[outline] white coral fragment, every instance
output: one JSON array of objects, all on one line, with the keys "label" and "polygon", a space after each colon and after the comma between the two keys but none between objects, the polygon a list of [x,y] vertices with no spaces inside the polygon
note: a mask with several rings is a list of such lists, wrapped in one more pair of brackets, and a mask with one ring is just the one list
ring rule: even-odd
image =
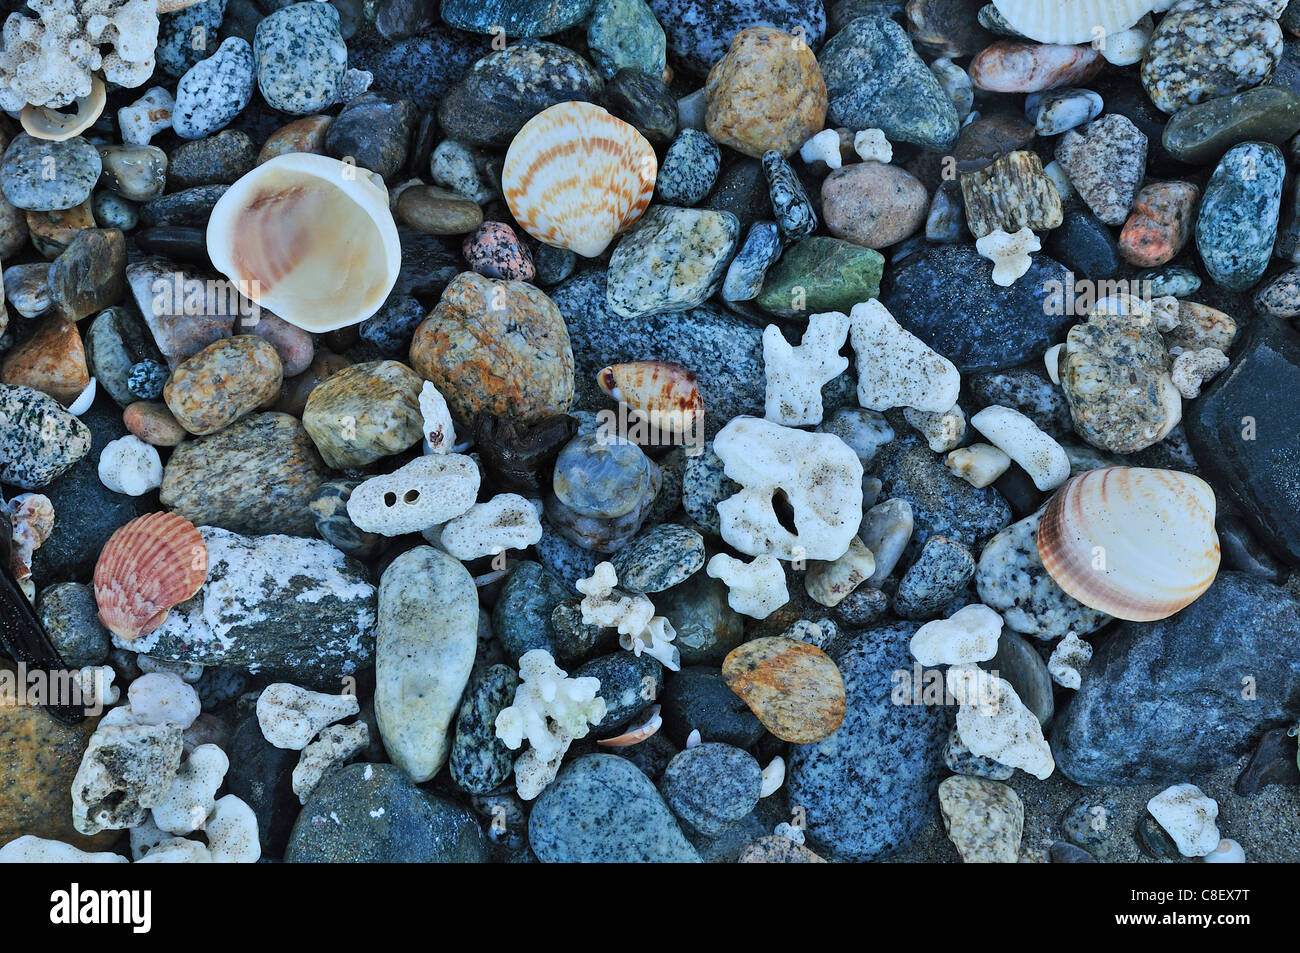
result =
[{"label": "white coral fragment", "polygon": [[23,835],[0,846],[0,864],[34,863],[83,864],[128,863],[127,858],[114,852],[86,852],[64,842],[31,835]]},{"label": "white coral fragment", "polygon": [[1010,457],[997,447],[984,443],[977,443],[951,451],[945,459],[945,464],[949,471],[977,488],[984,488],[992,484],[1009,468],[1011,461]]},{"label": "white coral fragment", "polygon": [[153,822],[159,830],[172,834],[183,835],[201,829],[214,806],[216,792],[220,788],[229,766],[228,756],[215,744],[204,744],[195,748],[179,769],[166,799],[152,809]]},{"label": "white coral fragment", "polygon": [[887,139],[884,132],[878,128],[869,128],[854,133],[854,150],[863,161],[876,161],[887,164],[892,161],[892,146]]},{"label": "white coral fragment", "polygon": [[680,670],[680,652],[671,644],[677,634],[666,617],[656,615],[654,604],[642,593],[626,593],[616,589],[617,575],[612,563],[602,562],[596,566],[591,577],[578,580],[575,585],[584,596],[579,606],[584,624],[618,629],[621,646],[639,656],[644,653],[656,659],[672,671]]},{"label": "white coral fragment", "polygon": [[948,691],[957,699],[959,707],[956,717],[956,727],[960,739],[973,754],[989,758],[1010,767],[1018,767],[1042,780],[1051,775],[1056,765],[1037,717],[1024,704],[1008,681],[984,671],[974,664],[952,665],[947,672]]},{"label": "white coral fragment", "polygon": [[935,452],[946,452],[958,446],[964,437],[966,428],[966,416],[959,406],[955,405],[943,413],[921,411],[908,407],[903,408],[903,418],[925,438],[930,449]]},{"label": "white coral fragment", "polygon": [[1044,432],[1027,416],[1011,408],[996,405],[985,408],[971,417],[971,424],[1026,471],[1040,491],[1047,491],[1055,488],[1070,477],[1070,461],[1064,449],[1054,438]]},{"label": "white coral fragment", "polygon": [[369,730],[366,722],[358,721],[349,725],[332,725],[322,730],[318,738],[303,749],[298,762],[292,773],[292,789],[304,805],[311,793],[325,776],[362,750],[369,742]]},{"label": "white coral fragment", "polygon": [[873,575],[875,568],[874,554],[856,535],[844,555],[833,561],[811,561],[804,578],[805,591],[815,602],[828,607],[834,607]]},{"label": "white coral fragment", "polygon": [[302,751],[317,733],[330,724],[359,713],[358,699],[352,694],[333,694],[314,692],[289,683],[281,682],[268,686],[259,697],[256,706],[258,720],[264,739],[277,748]]},{"label": "white coral fragment", "polygon": [[1003,622],[1001,615],[983,604],[973,604],[964,607],[948,618],[929,622],[921,626],[910,640],[910,652],[924,666],[969,664],[991,659],[996,655]]},{"label": "white coral fragment", "polygon": [[1080,688],[1082,679],[1082,671],[1089,663],[1093,654],[1093,647],[1088,643],[1080,638],[1071,630],[1054,648],[1047,664],[1048,673],[1055,683],[1065,688],[1076,690]]},{"label": "white coral fragment", "polygon": [[1214,850],[1202,858],[1204,863],[1246,863],[1246,856],[1242,845],[1233,839],[1222,839]]},{"label": "white coral fragment", "polygon": [[798,346],[790,345],[776,324],[765,327],[762,341],[766,383],[765,400],[765,418],[787,426],[815,425],[821,422],[823,416],[822,387],[847,370],[850,361],[839,354],[848,337],[849,318],[835,311],[810,315],[808,325]]},{"label": "white coral fragment", "polygon": [[205,832],[211,861],[215,863],[255,863],[261,856],[258,822],[252,808],[235,795],[225,795],[217,801],[205,824]]},{"label": "white coral fragment", "polygon": [[468,560],[501,553],[508,549],[524,549],[538,542],[542,535],[542,528],[537,509],[529,500],[518,494],[506,493],[497,495],[487,502],[474,504],[469,510],[447,523],[442,530],[439,538],[442,548],[457,559]]},{"label": "white coral fragment", "polygon": [[806,559],[835,560],[846,552],[862,518],[862,464],[856,453],[839,437],[828,433],[808,433],[761,419],[742,416],[731,420],[716,436],[713,449],[723,463],[726,475],[743,487],[739,492],[717,504],[722,538],[746,555],[772,554],[786,560]]},{"label": "white coral fragment", "polygon": [[993,262],[992,281],[1002,287],[1011,286],[1028,271],[1031,265],[1031,253],[1041,250],[1040,241],[1029,227],[1025,226],[1011,234],[999,228],[976,240],[976,250],[983,257]]},{"label": "white coral fragment", "polygon": [[148,144],[152,137],[171,127],[176,103],[171,93],[163,87],[153,87],[135,102],[118,110],[118,123],[124,143],[143,145]]},{"label": "white coral fragment", "polygon": [[140,496],[161,486],[163,477],[163,466],[157,449],[134,435],[129,434],[105,445],[98,462],[98,475],[102,484],[113,492],[135,497]]},{"label": "white coral fragment", "polygon": [[1216,823],[1219,811],[1217,802],[1207,796],[1195,785],[1188,783],[1174,784],[1147,801],[1147,809],[1164,830],[1172,837],[1180,853],[1186,857],[1204,857],[1219,848],[1220,834]]},{"label": "white coral fragment", "polygon": [[960,388],[960,376],[955,366],[901,326],[878,300],[872,299],[853,306],[850,317],[851,341],[857,360],[859,405],[868,409],[882,411],[896,407],[911,407],[918,410],[944,413],[956,404]]},{"label": "white coral fragment", "polygon": [[748,564],[727,554],[719,553],[711,558],[706,567],[707,575],[721,580],[728,588],[728,604],[734,611],[758,619],[763,619],[790,600],[784,570],[775,556],[768,554],[758,556]]},{"label": "white coral fragment", "polygon": [[170,672],[155,672],[143,675],[132,682],[128,690],[129,707],[133,723],[155,725],[170,723],[178,725],[183,730],[191,726],[201,711],[201,702],[196,691],[177,675]]},{"label": "white coral fragment", "polygon": [[1220,349],[1210,347],[1194,351],[1184,351],[1174,358],[1170,375],[1172,382],[1184,399],[1192,400],[1198,397],[1204,384],[1227,368],[1230,362]]},{"label": "white coral fragment", "polygon": [[831,169],[839,169],[842,164],[839,133],[834,129],[824,129],[807,140],[800,148],[800,157],[805,164],[810,164],[817,161],[822,161]]},{"label": "white coral fragment", "polygon": [[447,404],[443,396],[432,382],[424,381],[419,398],[419,405],[423,422],[424,454],[445,454],[450,452],[455,443],[455,427]]}]

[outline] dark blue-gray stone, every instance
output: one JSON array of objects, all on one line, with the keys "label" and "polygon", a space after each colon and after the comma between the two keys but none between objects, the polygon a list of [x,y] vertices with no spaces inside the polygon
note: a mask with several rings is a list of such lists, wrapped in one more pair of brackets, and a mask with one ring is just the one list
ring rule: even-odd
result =
[{"label": "dark blue-gray stone", "polygon": [[507,579],[494,607],[492,617],[493,628],[511,664],[517,664],[520,656],[533,649],[543,649],[554,655],[555,649],[550,623],[552,611],[569,597],[569,590],[561,581],[539,563],[522,560],[516,565]]},{"label": "dark blue-gray stone", "polygon": [[855,129],[880,128],[891,142],[909,142],[930,151],[942,151],[952,147],[960,128],[955,108],[928,67],[913,48],[905,30],[898,24],[882,16],[863,16],[852,21],[828,41],[818,57],[828,94],[827,125]]},{"label": "dark blue-gray stone", "polygon": [[641,70],[624,68],[618,71],[605,85],[603,104],[610,113],[630,124],[656,147],[663,148],[671,142],[677,131],[678,115],[677,101],[659,76]]},{"label": "dark blue-gray stone", "polygon": [[1233,147],[1221,159],[1206,185],[1195,228],[1196,244],[1209,275],[1218,284],[1230,290],[1242,290],[1251,286],[1262,276],[1269,262],[1277,232],[1286,167],[1281,151],[1270,143],[1248,142]]},{"label": "dark blue-gray stone", "polygon": [[1033,254],[1029,271],[1012,285],[1004,288],[993,283],[988,261],[979,255],[972,244],[937,245],[898,265],[887,269],[880,299],[900,324],[954,364],[961,373],[1008,368],[1039,359],[1048,346],[1060,340],[1076,318],[1066,313],[1065,291],[1070,271],[1047,255]]},{"label": "dark blue-gray stone", "polygon": [[212,51],[218,44],[218,33],[226,12],[227,0],[202,0],[192,6],[172,13],[160,14],[158,40],[154,53],[158,69],[177,79]]},{"label": "dark blue-gray stone", "polygon": [[665,31],[669,53],[683,72],[702,77],[725,55],[735,35],[747,27],[759,25],[772,26],[801,37],[814,51],[820,46],[827,30],[823,0],[646,0]]},{"label": "dark blue-gray stone", "polygon": [[744,640],[744,626],[742,617],[728,606],[728,589],[721,581],[699,572],[680,585],[657,594],[653,600],[658,614],[666,616],[677,634],[673,644],[678,648],[683,665],[720,665],[728,653]]},{"label": "dark blue-gray stone", "polygon": [[677,524],[663,523],[642,531],[610,558],[622,589],[648,593],[656,593],[680,584],[704,566],[705,550],[703,537],[699,533]]},{"label": "dark blue-gray stone", "polygon": [[571,27],[584,19],[593,5],[593,0],[441,0],[441,18],[450,26],[470,32],[484,34],[502,33],[510,39],[548,36]]},{"label": "dark blue-gray stone", "polygon": [[141,205],[139,209],[141,223],[150,227],[183,226],[205,226],[215,205],[230,187],[224,184],[211,184],[191,187],[155,198]]},{"label": "dark blue-gray stone", "polygon": [[723,742],[747,749],[762,739],[765,729],[751,710],[726,684],[719,668],[695,666],[685,668],[672,675],[661,698],[663,729],[674,742],[684,746],[691,732],[698,729],[702,738]]},{"label": "dark blue-gray stone", "polygon": [[473,812],[442,796],[421,790],[404,772],[390,764],[355,763],[328,775],[315,789],[301,811],[284,854],[287,863],[487,863],[487,842]]},{"label": "dark blue-gray stone", "polygon": [[428,32],[393,44],[376,42],[356,44],[349,49],[349,66],[369,71],[374,75],[374,88],[389,90],[414,102],[421,110],[433,111],[451,86],[462,78],[475,61],[492,51],[488,38],[461,32],[438,24]]},{"label": "dark blue-gray stone", "polygon": [[572,673],[572,677],[594,677],[600,680],[600,697],[606,701],[606,715],[595,729],[600,737],[611,737],[630,722],[634,715],[653,704],[661,693],[664,681],[664,668],[657,660],[643,653],[639,658],[631,652],[620,648],[611,654],[594,659],[579,667]]},{"label": "dark blue-gray stone", "polygon": [[989,672],[995,672],[1012,686],[1021,700],[1035,715],[1041,724],[1045,725],[1052,720],[1054,712],[1054,688],[1045,663],[1038,650],[1019,634],[1004,626],[999,636],[997,652],[993,658],[979,663],[980,667]]},{"label": "dark blue-gray stone", "polygon": [[739,251],[729,266],[721,290],[722,297],[728,301],[748,301],[757,297],[762,288],[767,271],[781,256],[782,246],[779,230],[775,222],[758,221],[752,225]]},{"label": "dark blue-gray stone", "polygon": [[1122,266],[1116,241],[1110,229],[1088,210],[1073,209],[1065,212],[1061,226],[1051,232],[1045,247],[1045,251],[1082,277],[1090,279],[1112,278]]},{"label": "dark blue-gray stone", "polygon": [[80,136],[61,141],[41,140],[22,132],[13,138],[0,161],[0,185],[8,202],[18,209],[30,211],[55,211],[71,208],[84,202],[90,195],[102,172],[102,160],[97,149]]},{"label": "dark blue-gray stone", "polygon": [[229,747],[229,769],[224,779],[228,792],[244,801],[253,811],[257,819],[259,838],[264,856],[278,858],[282,856],[302,806],[292,788],[292,774],[300,757],[300,752],[277,748],[269,743],[263,735],[255,711],[251,711],[236,724]]},{"label": "dark blue-gray stone", "polygon": [[916,625],[896,624],[872,630],[836,658],[845,685],[847,713],[838,731],[817,744],[792,745],[786,784],[791,810],[803,809],[808,847],[838,860],[861,862],[883,858],[906,846],[936,813],[938,783],[945,772],[942,751],[955,719],[952,706],[894,702],[895,685],[904,673],[909,680],[914,676],[914,661],[907,647]]},{"label": "dark blue-gray stone", "polygon": [[1058,767],[1068,779],[1083,785],[1171,784],[1230,765],[1250,748],[1264,730],[1294,722],[1300,709],[1300,603],[1284,589],[1249,574],[1221,571],[1212,586],[1195,602],[1170,618],[1150,623],[1121,622],[1099,641],[1082,686],[1058,718],[1050,739]]},{"label": "dark blue-gray stone", "polygon": [[895,598],[895,611],[901,618],[923,620],[939,616],[945,607],[964,590],[975,573],[975,561],[969,549],[957,542],[938,536],[931,536],[923,546],[917,558],[907,570],[900,581]]},{"label": "dark blue-gray stone", "polygon": [[408,354],[415,328],[428,316],[428,310],[416,299],[407,295],[392,295],[376,314],[362,322],[359,329],[361,338],[378,348],[385,356],[403,358]]},{"label": "dark blue-gray stone", "polygon": [[170,190],[186,189],[197,186],[220,184],[232,184],[254,167],[259,150],[246,133],[236,130],[226,130],[212,136],[182,143],[172,150],[166,166],[166,183]]},{"label": "dark blue-gray stone", "polygon": [[768,185],[770,199],[778,227],[782,235],[791,242],[798,241],[811,235],[818,227],[818,215],[803,185],[795,171],[781,154],[773,149],[762,154],[761,162]]},{"label": "dark blue-gray stone", "polygon": [[381,91],[369,91],[349,101],[327,127],[325,143],[326,153],[337,158],[351,157],[355,164],[390,179],[402,169],[407,159],[408,144],[417,119],[417,111],[413,103],[394,94]]},{"label": "dark blue-gray stone", "polygon": [[721,154],[718,145],[705,131],[687,128],[680,131],[666,152],[655,182],[656,197],[661,203],[686,207],[699,203],[708,193],[717,179],[721,163]]},{"label": "dark blue-gray stone", "polygon": [[516,754],[496,736],[495,721],[501,711],[512,704],[520,680],[515,671],[506,665],[496,664],[474,674],[465,691],[455,724],[453,740],[449,757],[449,766],[452,779],[458,787],[470,794],[485,794],[502,785],[510,774]]},{"label": "dark blue-gray stone", "polygon": [[757,760],[748,752],[730,745],[716,742],[707,742],[678,753],[668,765],[658,787],[669,806],[679,818],[701,833],[710,836],[718,835],[748,815],[758,803],[762,786],[762,770]]}]

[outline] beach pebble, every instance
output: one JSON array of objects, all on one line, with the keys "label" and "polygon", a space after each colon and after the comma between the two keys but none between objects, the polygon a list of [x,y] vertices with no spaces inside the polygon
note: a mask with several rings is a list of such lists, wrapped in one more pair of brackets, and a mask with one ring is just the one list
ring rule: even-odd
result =
[{"label": "beach pebble", "polygon": [[1002,93],[1031,93],[1084,83],[1093,78],[1104,64],[1103,56],[1090,46],[1080,46],[1024,43],[1011,40],[999,40],[979,52],[972,60],[968,68],[973,84],[978,89]]},{"label": "beach pebble", "polygon": [[1090,90],[1066,88],[1028,94],[1026,98],[1026,118],[1035,123],[1036,132],[1041,136],[1058,135],[1092,120],[1101,114],[1103,107],[1102,97]]},{"label": "beach pebble", "polygon": [[[662,74],[667,66],[665,32],[644,0],[598,0],[592,5],[587,27],[587,42],[594,64],[604,78],[609,79],[619,70],[624,68],[635,69],[657,75]],[[574,8],[583,6],[580,2]]]},{"label": "beach pebble", "polygon": [[312,390],[302,415],[303,424],[327,464],[336,468],[364,465],[385,456],[403,451],[422,439],[422,418],[419,407],[420,377],[408,367],[395,361],[377,361],[349,366],[328,377]]},{"label": "beach pebble", "polygon": [[702,744],[679,753],[669,763],[659,784],[664,799],[676,815],[696,830],[707,835],[720,834],[749,814],[758,803],[762,784],[762,774],[759,764],[750,753],[730,745],[715,742]]},{"label": "beach pebble", "polygon": [[1165,264],[1178,254],[1191,236],[1193,219],[1200,195],[1196,186],[1183,182],[1158,182],[1146,185],[1137,195],[1133,208],[1119,236],[1118,249],[1129,263],[1142,267],[1155,267]]},{"label": "beach pebble", "polygon": [[925,221],[929,196],[921,182],[901,168],[872,161],[851,165],[831,173],[822,184],[822,207],[828,230],[835,236],[869,248],[880,248],[897,243],[915,232]]},{"label": "beach pebble", "polygon": [[1248,288],[1261,278],[1268,264],[1277,231],[1285,166],[1280,150],[1269,143],[1247,142],[1231,148],[1218,163],[1206,186],[1198,213],[1195,230],[1197,248],[1212,280],[1224,288],[1237,291]]},{"label": "beach pebble", "polygon": [[987,487],[996,481],[1010,466],[1011,458],[999,448],[985,443],[976,443],[952,451],[945,457],[945,464],[949,470],[977,488]]},{"label": "beach pebble", "polygon": [[900,580],[894,603],[896,612],[900,617],[910,619],[924,619],[934,617],[964,589],[974,575],[975,561],[969,550],[959,543],[940,536],[932,536],[927,539],[918,556]]},{"label": "beach pebble", "polygon": [[834,662],[821,650],[809,644],[782,637],[762,637],[745,643],[730,652],[722,664],[722,675],[728,687],[740,697],[771,733],[782,740],[802,744],[815,743],[832,735],[844,720],[844,683]]},{"label": "beach pebble", "polygon": [[1019,797],[1011,787],[993,780],[964,776],[947,778],[939,787],[939,805],[945,830],[964,863],[1017,863],[1024,821],[1024,807]]},{"label": "beach pebble", "polygon": [[102,161],[97,149],[80,136],[61,141],[52,141],[34,138],[25,133],[18,133],[9,143],[0,162],[0,186],[6,199],[16,208],[29,211],[53,211],[74,208],[88,199],[102,171]]},{"label": "beach pebble", "polygon": [[1136,199],[1144,174],[1147,151],[1147,137],[1126,117],[1117,113],[1110,113],[1090,123],[1080,131],[1072,129],[1066,132],[1057,143],[1055,157],[1069,177],[1072,186],[1101,221],[1108,225],[1122,225]]},{"label": "beach pebble", "polygon": [[339,13],[333,5],[309,2],[290,4],[277,9],[258,24],[253,49],[258,87],[263,97],[272,108],[298,116],[319,112],[338,102],[347,62],[347,48],[339,31]]},{"label": "beach pebble", "polygon": [[213,343],[177,366],[163,390],[163,398],[178,422],[190,433],[201,436],[214,433],[273,400],[278,394],[283,381],[282,364],[274,349],[259,336],[237,335]]},{"label": "beach pebble", "polygon": [[641,318],[662,312],[686,310],[700,305],[717,290],[739,239],[739,223],[735,216],[725,212],[655,206],[642,217],[635,229],[622,239],[610,259],[606,297],[609,309],[626,318]]},{"label": "beach pebble", "polygon": [[0,438],[0,477],[3,481],[28,490],[39,489],[55,480],[91,450],[91,434],[85,424],[70,414],[53,398],[29,387],[0,384],[0,419],[8,422]]},{"label": "beach pebble", "polygon": [[762,155],[762,162],[774,214],[781,233],[787,240],[796,241],[809,236],[816,230],[818,223],[817,213],[797,174],[785,159],[776,151],[770,150]]},{"label": "beach pebble", "polygon": [[249,104],[254,86],[254,54],[247,41],[237,37],[227,37],[212,55],[189,68],[178,84],[172,115],[172,127],[182,139],[200,139],[224,128]]},{"label": "beach pebble", "polygon": [[953,364],[904,329],[881,303],[874,299],[854,306],[851,313],[850,339],[857,358],[858,400],[863,407],[878,411],[899,407],[910,407],[921,410],[943,413],[956,404],[961,378]]},{"label": "beach pebble", "polygon": [[417,109],[409,100],[391,93],[370,91],[349,99],[325,131],[325,153],[345,160],[349,158],[357,165],[390,180],[406,166],[408,147],[417,118]]},{"label": "beach pebble", "polygon": [[710,135],[700,130],[687,128],[680,131],[666,152],[657,174],[655,185],[657,198],[664,204],[688,207],[698,204],[710,191],[717,179],[721,163],[721,154],[717,144]]},{"label": "beach pebble", "polygon": [[1202,857],[1218,849],[1220,837],[1216,822],[1219,812],[1218,803],[1207,796],[1195,785],[1188,783],[1174,784],[1147,801],[1147,810],[1174,840],[1180,854],[1185,857]]},{"label": "beach pebble", "polygon": [[721,294],[725,301],[748,301],[754,299],[762,289],[767,271],[781,256],[782,246],[778,226],[772,222],[755,222],[750,228],[742,245],[728,267],[721,289]]},{"label": "beach pebble", "polygon": [[535,270],[531,255],[512,229],[502,222],[485,222],[466,238],[462,246],[462,253],[473,271],[488,278],[516,281],[530,281],[534,279]]},{"label": "beach pebble", "polygon": [[807,314],[829,311],[848,312],[855,304],[877,297],[885,260],[878,252],[850,242],[826,236],[811,236],[792,246],[766,271],[762,286],[754,302],[765,311],[782,318],[800,318]]}]

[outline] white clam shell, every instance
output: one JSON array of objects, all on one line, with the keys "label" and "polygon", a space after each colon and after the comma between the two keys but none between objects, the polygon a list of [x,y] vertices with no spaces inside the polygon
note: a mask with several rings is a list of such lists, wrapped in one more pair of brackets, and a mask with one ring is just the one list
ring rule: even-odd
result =
[{"label": "white clam shell", "polygon": [[1220,546],[1214,524],[1216,502],[1212,488],[1198,477],[1178,471],[1146,468],[1108,467],[1086,472],[1068,481],[1047,505],[1038,532],[1038,551],[1048,573],[1065,592],[1083,604],[1116,617],[1132,621],[1154,621],[1174,614],[1198,598],[1211,585],[1220,564]]},{"label": "white clam shell", "polygon": [[92,126],[103,112],[106,102],[106,92],[103,80],[97,75],[91,77],[91,91],[89,95],[75,100],[75,113],[63,113],[50,108],[28,104],[20,113],[20,122],[26,132],[33,137],[53,141],[64,141],[80,134]]},{"label": "white clam shell", "polygon": [[651,201],[658,170],[654,148],[635,128],[589,102],[562,102],[547,108],[528,121],[511,142],[502,168],[502,191],[515,220],[532,236],[547,245],[568,249],[587,258],[599,256],[616,236],[639,218]]},{"label": "white clam shell", "polygon": [[1011,27],[1023,35],[1039,42],[1059,44],[1098,43],[1099,50],[1109,36],[1131,27],[1156,5],[1152,0],[993,0],[994,6]]},{"label": "white clam shell", "polygon": [[356,324],[377,312],[396,282],[401,260],[399,239],[382,179],[368,170],[325,156],[307,153],[290,153],[274,157],[237,180],[213,207],[207,230],[207,250],[214,266],[237,285],[240,293],[302,330],[322,332]]}]

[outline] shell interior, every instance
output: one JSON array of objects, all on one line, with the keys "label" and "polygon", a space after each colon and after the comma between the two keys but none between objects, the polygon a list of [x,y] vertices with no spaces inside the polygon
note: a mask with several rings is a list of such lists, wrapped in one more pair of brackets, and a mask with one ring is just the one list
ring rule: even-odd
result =
[{"label": "shell interior", "polygon": [[207,551],[205,542],[193,524],[176,514],[159,512],[135,519],[115,531],[101,552],[94,572],[94,590],[101,620],[110,631],[126,640],[133,640],[151,632],[161,625],[171,608],[193,597],[203,585],[207,574]]},{"label": "shell interior", "polygon": [[1195,600],[1210,586],[1219,568],[1220,548],[1214,525],[1216,502],[1210,486],[1195,476],[1175,471],[1143,468],[1113,467],[1089,471],[1068,481],[1047,505],[1038,532],[1038,551],[1049,576],[1069,595],[1085,605],[1121,619],[1133,621],[1153,621],[1170,616]]},{"label": "shell interior", "polygon": [[1109,35],[1132,27],[1144,15],[1153,9],[1153,0],[993,0],[994,6],[1010,26],[1025,36],[1040,42],[1066,44],[1097,43],[1099,49]]}]

